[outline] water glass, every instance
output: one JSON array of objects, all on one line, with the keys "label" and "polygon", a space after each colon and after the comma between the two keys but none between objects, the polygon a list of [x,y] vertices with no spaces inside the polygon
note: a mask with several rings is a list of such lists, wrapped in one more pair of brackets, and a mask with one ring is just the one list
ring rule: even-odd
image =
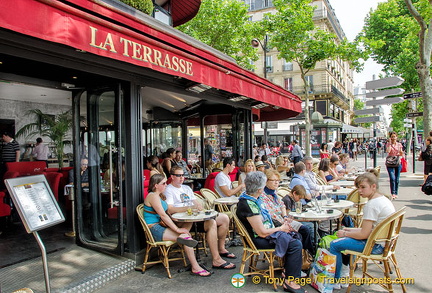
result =
[{"label": "water glass", "polygon": [[296,211],[297,214],[301,214],[302,210],[302,205],[301,201],[299,201],[295,203],[295,207]]}]

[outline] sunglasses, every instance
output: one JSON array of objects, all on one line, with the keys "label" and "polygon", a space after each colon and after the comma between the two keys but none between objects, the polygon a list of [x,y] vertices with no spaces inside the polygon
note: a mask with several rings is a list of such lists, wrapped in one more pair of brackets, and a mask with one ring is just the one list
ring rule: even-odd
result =
[{"label": "sunglasses", "polygon": [[184,177],[184,174],[171,174],[172,176],[179,177]]},{"label": "sunglasses", "polygon": [[268,181],[279,182],[279,179],[268,179]]}]

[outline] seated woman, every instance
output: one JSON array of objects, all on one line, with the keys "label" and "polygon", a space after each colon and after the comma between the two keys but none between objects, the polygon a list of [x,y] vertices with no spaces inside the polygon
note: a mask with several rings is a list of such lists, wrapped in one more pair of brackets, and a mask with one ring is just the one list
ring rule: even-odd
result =
[{"label": "seated woman", "polygon": [[326,158],[325,158],[321,160],[318,167],[318,174],[326,183],[333,182],[338,180],[338,177],[335,177],[330,171],[330,159]]},{"label": "seated woman", "polygon": [[275,163],[277,172],[281,173],[286,172],[287,172],[294,166],[290,166],[288,162],[289,161],[287,157],[283,156],[278,156]]},{"label": "seated woman", "polygon": [[173,166],[177,165],[175,159],[175,149],[173,148],[169,148],[164,154],[162,165],[163,170],[167,178],[171,177],[170,176],[170,171]]},{"label": "seated woman", "polygon": [[150,170],[150,177],[151,177],[155,174],[164,174],[163,170],[160,164],[159,165],[159,160],[157,156],[152,155],[147,158],[146,165],[148,170]]},{"label": "seated woman", "polygon": [[[355,185],[358,189],[359,195],[364,198],[368,198],[368,201],[365,205],[363,211],[363,220],[361,228],[347,228],[337,231],[337,236],[340,238],[331,242],[330,247],[330,252],[337,256],[335,278],[337,279],[348,276],[348,267],[341,265],[350,263],[348,257],[343,259],[341,252],[345,250],[350,250],[362,252],[364,248],[368,238],[375,226],[388,216],[396,211],[390,200],[379,192],[378,187],[378,179],[373,173],[365,173],[356,177]],[[375,244],[371,254],[381,254],[383,251],[383,247],[379,244]],[[341,284],[339,283],[335,287],[337,290]]]},{"label": "seated woman", "polygon": [[[279,185],[280,175],[276,170],[267,170],[265,174],[267,178],[267,182],[263,193],[259,197],[262,202],[262,207],[270,212],[273,222],[277,226],[281,226],[284,222],[288,221],[293,229],[293,231],[299,232],[302,237],[303,248],[308,250],[314,256],[314,250],[312,242],[311,233],[310,229],[299,222],[293,221],[287,216],[288,212],[292,210],[291,206],[289,210],[285,204],[285,199],[288,195],[283,200],[280,200],[277,194],[277,189]],[[296,185],[293,189],[292,193],[296,197],[298,201],[306,196],[306,189],[301,185]],[[295,201],[294,203],[294,211],[295,209]]]},{"label": "seated woman", "polygon": [[166,187],[166,182],[167,180],[163,174],[155,174],[150,178],[149,189],[151,191],[144,200],[144,218],[150,229],[155,241],[176,241],[181,244],[185,245],[184,250],[191,264],[191,274],[203,277],[207,277],[211,275],[208,271],[203,269],[196,260],[194,252],[192,247],[196,246],[198,242],[190,237],[189,229],[190,229],[193,223],[183,223],[182,227],[178,227],[171,219],[167,213],[168,206],[165,200],[166,199],[163,193]]},{"label": "seated woman", "polygon": [[[245,163],[244,168],[245,172],[243,172],[239,175],[238,184],[240,185],[245,182],[244,181],[247,173],[254,171],[256,171],[255,165],[253,160],[252,159],[248,159]],[[243,188],[242,192],[246,191]]]},{"label": "seated woman", "polygon": [[329,167],[329,171],[331,175],[332,175],[334,180],[339,180],[343,178],[343,175],[340,175],[337,170],[337,166],[338,166],[340,162],[339,157],[338,155],[332,155],[330,158]]},{"label": "seated woman", "polygon": [[[263,192],[267,179],[264,173],[256,171],[248,173],[245,179],[246,191],[239,198],[236,214],[245,227],[254,243],[257,247],[262,249],[275,248],[278,241],[285,241],[289,242],[284,253],[285,262],[284,263],[284,273],[286,278],[283,285],[284,291],[289,292],[300,293],[305,292],[303,288],[292,280],[292,278],[296,279],[301,277],[302,255],[302,245],[300,240],[293,238],[291,233],[292,229],[288,222],[284,222],[281,226],[276,228],[273,223],[270,215],[268,211],[262,208],[259,197]],[[282,233],[278,238],[273,239],[278,233]]]}]

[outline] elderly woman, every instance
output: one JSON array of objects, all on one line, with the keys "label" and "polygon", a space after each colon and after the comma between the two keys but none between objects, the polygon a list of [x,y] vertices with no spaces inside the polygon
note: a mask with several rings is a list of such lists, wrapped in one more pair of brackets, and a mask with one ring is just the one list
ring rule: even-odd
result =
[{"label": "elderly woman", "polygon": [[[277,195],[277,188],[279,187],[280,175],[276,170],[267,170],[265,174],[267,178],[267,182],[263,194],[259,197],[262,202],[262,207],[267,210],[268,210],[271,215],[273,223],[277,226],[281,226],[284,222],[288,221],[293,230],[300,233],[302,237],[302,242],[303,248],[307,249],[314,256],[314,250],[312,242],[311,233],[310,229],[299,222],[295,221],[290,222],[291,220],[286,213],[292,210],[285,205],[285,198],[283,202]],[[306,189],[301,185],[296,185],[291,193],[298,197],[298,201],[306,196]]]},{"label": "elderly woman", "polygon": [[163,193],[165,191],[167,178],[162,174],[155,174],[150,178],[149,189],[150,192],[144,200],[144,218],[150,229],[155,241],[176,241],[181,244],[184,244],[184,250],[191,264],[191,274],[202,277],[207,277],[211,275],[208,271],[202,268],[197,261],[192,247],[196,246],[198,242],[190,237],[189,229],[191,228],[192,223],[184,223],[183,227],[180,227],[175,224],[167,213],[168,205],[166,202],[166,198]]},{"label": "elderly woman", "polygon": [[[357,228],[345,228],[336,232],[339,238],[331,242],[329,251],[337,257],[336,266],[335,278],[346,277],[348,273],[348,266],[342,267],[343,262],[342,251],[346,250],[363,251],[368,238],[375,226],[388,216],[395,212],[395,208],[389,199],[378,191],[378,179],[373,173],[366,173],[357,177],[355,181],[355,185],[358,189],[359,195],[364,198],[368,198],[368,202],[365,205],[363,211],[363,221],[361,227]],[[383,247],[379,244],[375,244],[372,251],[372,254],[381,254],[383,251]],[[336,283],[334,289],[340,289],[341,283]],[[343,261],[347,264],[348,264],[348,261]]]},{"label": "elderly woman", "polygon": [[287,241],[286,250],[283,252],[285,260],[284,265],[284,272],[286,279],[283,286],[286,292],[300,293],[305,292],[303,288],[292,280],[294,280],[301,277],[302,255],[302,246],[301,241],[293,237],[292,228],[288,222],[284,222],[280,227],[275,227],[270,214],[267,210],[262,208],[262,204],[259,198],[263,191],[267,182],[267,178],[263,172],[251,172],[247,174],[245,179],[246,191],[240,196],[236,214],[245,227],[257,248],[265,249],[279,247],[278,241]]}]

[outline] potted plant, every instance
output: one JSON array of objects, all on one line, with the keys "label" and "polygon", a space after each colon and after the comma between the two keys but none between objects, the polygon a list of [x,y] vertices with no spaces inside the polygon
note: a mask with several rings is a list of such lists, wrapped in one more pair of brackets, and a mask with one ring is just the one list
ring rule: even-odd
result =
[{"label": "potted plant", "polygon": [[24,125],[16,134],[17,137],[22,136],[28,137],[38,135],[48,137],[50,138],[55,147],[55,153],[58,159],[59,167],[63,167],[64,150],[64,146],[71,143],[71,141],[67,136],[71,129],[73,123],[71,111],[66,111],[56,115],[47,114],[38,109],[32,109],[27,112],[28,115],[34,115],[35,117],[34,122]]}]

